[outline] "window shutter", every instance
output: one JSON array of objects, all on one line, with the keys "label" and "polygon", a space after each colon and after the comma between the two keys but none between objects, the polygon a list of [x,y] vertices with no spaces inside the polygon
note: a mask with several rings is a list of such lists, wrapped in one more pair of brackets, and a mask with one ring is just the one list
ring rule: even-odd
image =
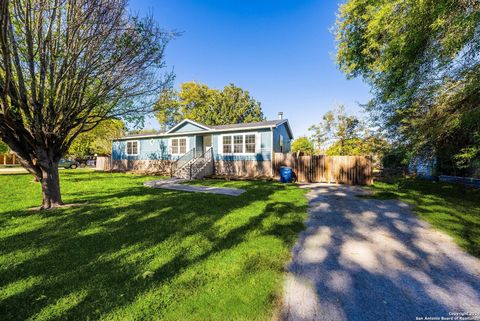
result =
[{"label": "window shutter", "polygon": [[218,136],[218,154],[223,154],[223,136],[219,135]]},{"label": "window shutter", "polygon": [[255,135],[256,136],[255,139],[255,153],[257,154],[261,154],[261,134],[257,132]]}]

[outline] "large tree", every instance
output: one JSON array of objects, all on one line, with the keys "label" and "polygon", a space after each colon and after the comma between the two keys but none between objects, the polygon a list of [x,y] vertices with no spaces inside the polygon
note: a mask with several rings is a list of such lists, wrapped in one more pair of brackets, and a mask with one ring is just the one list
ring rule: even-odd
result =
[{"label": "large tree", "polygon": [[159,77],[164,64],[164,48],[173,35],[163,32],[151,18],[142,18],[129,14],[126,0],[1,0],[0,8],[0,137],[20,158],[21,164],[41,182],[43,197],[43,208],[57,207],[62,204],[58,171],[58,161],[68,150],[71,144],[79,134],[91,130],[104,120],[114,117],[128,118],[150,111],[155,95],[170,83],[171,74]]},{"label": "large tree", "polygon": [[186,118],[203,123],[207,125],[217,125],[250,122],[260,121],[264,120],[264,116],[262,112],[260,103],[250,96],[249,92],[237,87],[233,84],[224,87],[222,91],[210,88],[206,85],[195,82],[182,83],[180,91],[170,89],[166,89],[161,95],[155,106],[157,118],[164,129],[169,128]]},{"label": "large tree", "polygon": [[457,158],[474,158],[479,156],[480,150],[480,2],[471,0],[350,0],[341,6],[337,23],[338,52],[337,57],[340,68],[350,77],[360,76],[371,85],[374,98],[367,105],[367,109],[376,121],[386,129],[391,136],[415,154],[434,155],[445,168],[445,161],[450,163]]}]

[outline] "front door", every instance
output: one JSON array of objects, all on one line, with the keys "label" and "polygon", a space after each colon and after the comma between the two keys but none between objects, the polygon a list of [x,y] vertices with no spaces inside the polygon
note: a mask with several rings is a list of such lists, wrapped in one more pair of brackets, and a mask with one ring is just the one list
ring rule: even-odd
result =
[{"label": "front door", "polygon": [[197,135],[199,136],[195,136],[195,157],[198,157],[202,155],[203,153],[203,145],[204,147],[203,136],[201,135]]},{"label": "front door", "polygon": [[212,135],[206,135],[204,136],[203,137],[203,152],[204,152],[209,148],[212,146]]}]

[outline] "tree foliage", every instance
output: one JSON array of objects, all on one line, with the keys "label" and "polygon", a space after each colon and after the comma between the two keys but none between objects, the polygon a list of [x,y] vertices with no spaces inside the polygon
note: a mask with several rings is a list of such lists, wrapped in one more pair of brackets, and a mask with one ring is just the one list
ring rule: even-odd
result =
[{"label": "tree foliage", "polygon": [[206,85],[194,82],[182,83],[180,91],[169,89],[163,91],[155,106],[156,116],[160,123],[164,129],[169,128],[186,118],[208,125],[218,125],[251,122],[262,121],[264,118],[260,103],[250,96],[249,92],[237,87],[233,84],[224,87],[222,91],[210,88]]},{"label": "tree foliage", "polygon": [[340,9],[336,32],[338,41],[337,59],[340,67],[349,77],[361,77],[371,85],[374,98],[365,106],[375,121],[386,129],[391,137],[402,143],[406,142],[414,154],[435,155],[444,168],[455,166],[455,159],[472,160],[479,156],[480,142],[474,138],[480,134],[480,2],[467,0],[404,1],[400,0],[348,0]]},{"label": "tree foliage", "polygon": [[64,0],[11,0],[0,2],[0,137],[20,158],[21,164],[41,182],[43,194],[43,208],[49,208],[62,204],[58,174],[58,161],[68,150],[79,134],[93,129],[104,120],[117,117],[126,119],[150,111],[158,92],[170,83],[171,74],[160,77],[163,66],[164,49],[172,35],[161,30],[151,18],[141,18],[128,13],[127,0],[92,0],[86,1]]},{"label": "tree foliage", "polygon": [[136,135],[143,134],[141,135],[155,134],[159,134],[163,132],[155,129],[135,129],[133,130],[129,130],[127,134],[132,135]]},{"label": "tree foliage", "polygon": [[385,139],[378,135],[370,134],[363,137],[356,137],[343,140],[339,140],[333,143],[325,152],[326,155],[345,155],[343,156],[351,155],[376,156],[376,160],[382,158],[384,154],[388,151],[389,147],[388,143]]},{"label": "tree foliage", "polygon": [[303,153],[306,155],[313,155],[315,150],[313,143],[309,138],[305,136],[300,136],[302,137],[299,137],[293,141],[291,147],[291,151],[294,153]]},{"label": "tree foliage", "polygon": [[79,157],[84,157],[94,155],[110,155],[112,147],[112,139],[120,137],[124,134],[126,128],[122,120],[110,119],[101,123],[96,127],[90,131],[79,134],[76,139],[72,143],[67,153],[67,154],[76,158]]},{"label": "tree foliage", "polygon": [[332,110],[325,113],[320,123],[310,127],[309,130],[313,132],[312,138],[315,143],[317,148],[321,150],[338,141],[341,142],[358,137],[362,124],[358,118],[352,115],[346,115],[345,108],[343,105],[338,105]]},{"label": "tree foliage", "polygon": [[316,144],[321,153],[329,155],[373,155],[379,158],[387,151],[389,144],[385,138],[377,131],[372,130],[361,120],[357,116],[347,114],[343,105],[339,105],[332,110],[327,112],[322,118],[322,120],[319,124],[311,126],[310,129],[313,133],[312,138]]},{"label": "tree foliage", "polygon": [[4,143],[4,142],[0,140],[0,154],[4,154],[9,152],[9,150],[8,145]]}]

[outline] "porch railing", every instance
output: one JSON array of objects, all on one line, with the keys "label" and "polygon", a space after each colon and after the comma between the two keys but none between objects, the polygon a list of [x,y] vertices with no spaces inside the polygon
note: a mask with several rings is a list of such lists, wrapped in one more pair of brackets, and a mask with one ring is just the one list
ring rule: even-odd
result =
[{"label": "porch railing", "polygon": [[204,153],[197,157],[190,163],[189,164],[189,179],[192,179],[192,177],[196,176],[200,170],[204,170],[205,166],[212,163],[213,157],[213,148],[209,147]]},{"label": "porch railing", "polygon": [[190,161],[196,159],[196,148],[192,148],[187,152],[171,163],[170,174],[171,177],[173,177],[175,173],[181,170],[188,165]]}]

